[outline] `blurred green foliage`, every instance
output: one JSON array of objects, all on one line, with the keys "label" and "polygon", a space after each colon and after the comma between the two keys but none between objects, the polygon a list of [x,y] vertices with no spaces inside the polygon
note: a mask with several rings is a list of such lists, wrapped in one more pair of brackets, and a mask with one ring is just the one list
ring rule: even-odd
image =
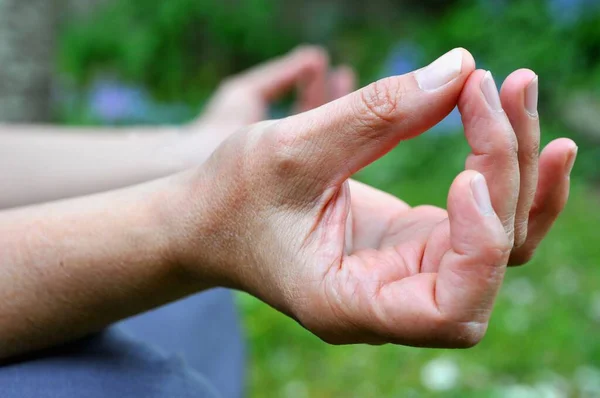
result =
[{"label": "blurred green foliage", "polygon": [[[578,21],[563,21],[542,0],[500,1],[398,1],[401,7],[385,1],[284,2],[275,0],[149,0],[143,1],[112,1],[84,20],[70,21],[63,28],[59,61],[61,71],[83,88],[99,73],[109,73],[150,90],[158,99],[183,101],[195,107],[203,103],[222,78],[286,51],[303,42],[318,42],[331,50],[335,61],[355,65],[364,84],[382,75],[384,63],[398,41],[418,43],[421,65],[455,46],[467,47],[475,56],[480,67],[492,70],[498,80],[520,66],[531,68],[540,76],[540,111],[543,122],[543,143],[558,136],[576,137],[580,148],[574,191],[568,209],[530,266],[510,271],[486,340],[479,347],[465,352],[387,347],[330,347],[317,340],[287,318],[246,295],[239,297],[251,347],[250,385],[252,396],[318,397],[421,396],[473,397],[488,396],[543,396],[544,387],[566,392],[563,396],[583,396],[596,386],[600,395],[600,266],[600,247],[597,243],[598,195],[590,180],[600,177],[600,121],[594,101],[600,102],[600,10],[591,6]],[[443,206],[452,179],[461,171],[468,149],[461,134],[427,134],[403,144],[360,174],[358,178],[403,198],[410,204],[431,203]],[[459,369],[460,377],[451,391],[438,392],[423,388],[424,365],[437,358],[449,360]],[[572,113],[581,107],[589,107],[583,114],[590,129],[573,122]],[[510,391],[530,391],[531,395],[510,395]]]},{"label": "blurred green foliage", "polygon": [[242,67],[246,67],[280,53],[292,46],[295,41],[292,33],[276,24],[272,17],[275,3],[269,0],[252,0],[241,2],[234,9],[227,1],[211,0],[149,0],[145,1],[113,1],[84,19],[67,24],[62,36],[59,66],[80,84],[87,82],[99,71],[109,70],[130,81],[139,83],[150,89],[160,98],[195,101],[206,97],[220,80]]}]

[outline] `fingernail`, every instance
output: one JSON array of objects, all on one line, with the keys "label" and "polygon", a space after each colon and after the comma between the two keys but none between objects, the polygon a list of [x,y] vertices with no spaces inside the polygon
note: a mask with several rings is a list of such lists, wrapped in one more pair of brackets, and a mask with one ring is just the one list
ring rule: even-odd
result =
[{"label": "fingernail", "polygon": [[426,67],[416,72],[416,79],[420,88],[425,91],[435,90],[454,80],[460,73],[462,69],[462,51],[458,49],[455,49],[442,56]]},{"label": "fingernail", "polygon": [[525,93],[525,106],[526,110],[530,116],[535,117],[537,116],[538,94],[538,77],[536,76],[529,84],[526,88]]},{"label": "fingernail", "polygon": [[567,160],[566,164],[567,176],[571,176],[570,175],[573,169],[576,160],[578,149],[576,145],[573,150],[571,152]]},{"label": "fingernail", "polygon": [[474,198],[478,206],[481,213],[486,216],[494,213],[487,184],[485,179],[482,174],[478,174],[471,180],[471,187]]},{"label": "fingernail", "polygon": [[497,87],[492,75],[488,70],[481,82],[480,88],[488,104],[493,111],[503,111]]}]

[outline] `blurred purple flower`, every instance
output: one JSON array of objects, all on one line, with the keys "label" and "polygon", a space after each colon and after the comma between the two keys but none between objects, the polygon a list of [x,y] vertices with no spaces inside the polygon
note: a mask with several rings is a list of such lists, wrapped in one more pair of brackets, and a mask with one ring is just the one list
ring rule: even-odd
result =
[{"label": "blurred purple flower", "polygon": [[409,72],[417,68],[418,63],[420,59],[420,48],[411,42],[401,42],[393,48],[384,64],[383,71],[384,78],[386,76],[401,75]]},{"label": "blurred purple flower", "polygon": [[144,88],[123,83],[113,78],[99,78],[92,86],[88,93],[88,109],[93,116],[108,124],[119,123],[137,123],[152,124],[181,123],[195,116],[195,111],[183,103],[157,103]]},{"label": "blurred purple flower", "polygon": [[90,91],[89,104],[92,114],[105,122],[112,123],[127,120],[137,119],[148,113],[149,107],[149,101],[147,93],[142,89],[124,84],[112,79],[100,79],[95,83]]}]

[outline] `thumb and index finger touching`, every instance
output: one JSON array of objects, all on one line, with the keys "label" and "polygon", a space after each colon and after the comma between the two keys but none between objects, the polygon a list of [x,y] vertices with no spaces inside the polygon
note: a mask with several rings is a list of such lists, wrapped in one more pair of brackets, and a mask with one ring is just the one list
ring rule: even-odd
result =
[{"label": "thumb and index finger touching", "polygon": [[412,138],[428,130],[449,114],[456,105],[463,87],[469,76],[475,70],[475,61],[468,51],[458,48],[445,54],[429,65],[414,72],[381,80],[343,97],[313,110],[278,121],[272,125],[272,133],[277,135],[276,141],[291,146],[288,151],[305,158],[304,166],[309,169],[302,171],[308,175],[319,176],[318,180],[329,186],[340,184],[353,174],[387,153],[401,141]]}]

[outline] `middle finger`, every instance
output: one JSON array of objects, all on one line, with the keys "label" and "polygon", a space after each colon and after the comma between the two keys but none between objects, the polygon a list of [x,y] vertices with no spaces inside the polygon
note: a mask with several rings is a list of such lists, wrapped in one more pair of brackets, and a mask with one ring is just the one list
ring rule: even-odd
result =
[{"label": "middle finger", "polygon": [[528,223],[529,215],[535,195],[538,177],[538,166],[540,139],[540,128],[537,110],[538,82],[537,76],[530,70],[523,69],[513,72],[505,81],[501,90],[501,99],[503,107],[513,127],[518,141],[518,156],[520,171],[520,184],[519,197],[515,215],[515,248],[522,246],[527,239]]}]

